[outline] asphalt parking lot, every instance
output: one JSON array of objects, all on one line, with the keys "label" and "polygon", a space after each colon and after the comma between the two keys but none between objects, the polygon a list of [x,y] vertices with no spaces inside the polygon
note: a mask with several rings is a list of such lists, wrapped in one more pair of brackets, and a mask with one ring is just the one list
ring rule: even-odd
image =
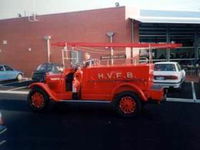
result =
[{"label": "asphalt parking lot", "polygon": [[20,81],[13,80],[9,81],[1,81],[0,84],[0,93],[4,93],[4,94],[8,93],[9,95],[9,93],[14,94],[27,94],[28,90],[29,90],[28,87],[32,82],[31,80],[24,80]]},{"label": "asphalt parking lot", "polygon": [[[74,104],[52,105],[48,111],[44,113],[34,113],[27,107],[26,98],[28,91],[27,86],[32,82],[27,80],[19,82],[14,81],[10,82],[0,83],[0,110],[2,114],[7,131],[0,136],[0,149],[3,150],[36,150],[41,149],[45,150],[54,149],[60,150],[69,149],[95,149],[100,150],[104,149],[137,150],[145,149],[152,150],[186,149],[193,150],[199,150],[200,144],[200,121],[199,119],[200,109],[199,98],[200,100],[199,84],[191,82],[184,83],[181,89],[175,90],[169,89],[167,96],[167,102],[161,103],[160,105],[152,104],[146,105],[141,115],[135,118],[119,118],[112,109],[110,105],[102,104]],[[1,140],[5,142],[1,144]]]}]

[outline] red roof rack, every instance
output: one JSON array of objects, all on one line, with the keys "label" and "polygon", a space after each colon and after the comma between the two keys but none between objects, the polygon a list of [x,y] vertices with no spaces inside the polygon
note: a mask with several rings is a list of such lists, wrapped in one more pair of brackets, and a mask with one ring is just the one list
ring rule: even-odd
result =
[{"label": "red roof rack", "polygon": [[111,48],[118,47],[122,47],[139,48],[167,48],[172,49],[182,47],[182,44],[172,43],[95,43],[79,42],[58,42],[50,44],[53,46],[66,47],[64,46],[78,47],[82,47],[80,46],[85,47],[113,47]]}]

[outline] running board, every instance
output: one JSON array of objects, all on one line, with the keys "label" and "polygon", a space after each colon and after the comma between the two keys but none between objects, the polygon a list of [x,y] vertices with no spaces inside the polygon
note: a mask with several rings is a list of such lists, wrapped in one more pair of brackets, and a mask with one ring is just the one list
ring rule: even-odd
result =
[{"label": "running board", "polygon": [[96,101],[98,100],[60,100],[59,102],[73,103],[103,103],[108,104],[112,102],[110,101],[100,100]]}]

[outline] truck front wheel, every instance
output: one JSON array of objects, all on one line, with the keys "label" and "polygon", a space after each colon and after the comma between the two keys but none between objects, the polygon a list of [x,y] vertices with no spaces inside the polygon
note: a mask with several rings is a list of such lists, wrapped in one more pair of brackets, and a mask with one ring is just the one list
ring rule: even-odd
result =
[{"label": "truck front wheel", "polygon": [[39,88],[33,88],[29,93],[27,100],[28,100],[28,103],[30,107],[33,111],[38,112],[44,111],[47,106],[49,101],[49,97],[46,93],[46,92]]},{"label": "truck front wheel", "polygon": [[119,94],[115,97],[115,104],[114,104],[117,111],[121,116],[128,117],[132,117],[137,115],[141,110],[141,102],[138,97],[137,95],[132,92],[123,92]]}]

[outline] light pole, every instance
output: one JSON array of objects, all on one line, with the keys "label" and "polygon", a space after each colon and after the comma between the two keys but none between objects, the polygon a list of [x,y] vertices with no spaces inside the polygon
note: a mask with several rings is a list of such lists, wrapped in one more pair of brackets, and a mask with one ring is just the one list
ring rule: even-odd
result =
[{"label": "light pole", "polygon": [[[114,42],[113,41],[113,36],[116,34],[113,32],[107,32],[106,34],[109,38],[110,39],[110,43]],[[111,64],[113,64],[113,56],[114,52],[112,47],[110,48],[111,52]]]},{"label": "light pole", "polygon": [[45,41],[46,39],[47,47],[47,60],[49,64],[51,61],[51,55],[50,46],[50,42],[51,36],[44,36]]}]

